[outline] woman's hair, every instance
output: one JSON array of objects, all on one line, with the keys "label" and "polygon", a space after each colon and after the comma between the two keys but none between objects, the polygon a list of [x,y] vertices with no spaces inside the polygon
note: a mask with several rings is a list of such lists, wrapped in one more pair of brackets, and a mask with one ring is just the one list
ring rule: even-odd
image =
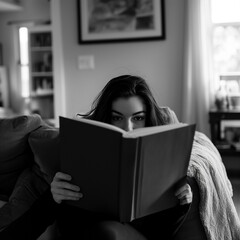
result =
[{"label": "woman's hair", "polygon": [[84,117],[103,122],[107,123],[111,123],[111,117],[112,103],[119,98],[128,98],[133,96],[137,96],[142,99],[146,107],[146,126],[154,126],[168,124],[169,122],[169,117],[164,112],[160,110],[153,96],[149,87],[144,79],[138,76],[122,75],[123,76],[116,77],[110,80],[102,90],[93,102],[91,110],[85,115],[83,115]]}]

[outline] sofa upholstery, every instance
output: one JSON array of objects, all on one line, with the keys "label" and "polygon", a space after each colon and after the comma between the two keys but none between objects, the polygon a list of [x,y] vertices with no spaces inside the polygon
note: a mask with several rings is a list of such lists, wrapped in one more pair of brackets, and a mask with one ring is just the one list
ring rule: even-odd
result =
[{"label": "sofa upholstery", "polygon": [[7,201],[7,203],[0,210],[0,229],[2,229],[23,214],[36,199],[42,191],[44,191],[47,187],[47,183],[37,176],[34,171],[31,171],[33,160],[33,155],[28,142],[28,138],[30,133],[41,126],[41,118],[37,115],[33,115],[31,116],[21,116],[10,119],[1,119],[0,122],[0,185],[0,200]]},{"label": "sofa upholstery", "polygon": [[[57,204],[53,201],[50,190],[50,184],[56,171],[59,171],[60,160],[60,138],[59,129],[48,125],[43,121],[39,115],[20,116],[9,119],[0,119],[0,199],[7,202],[4,206],[0,208],[0,239],[36,239],[46,230],[48,226],[54,224],[57,208]],[[196,196],[188,214],[186,218],[186,223],[182,226],[176,239],[194,239],[205,239],[204,231],[199,217],[198,204],[199,198],[198,194],[193,194]],[[112,240],[124,239],[117,226],[114,230],[107,225],[106,230],[111,236],[115,236]],[[177,121],[176,115],[171,111],[164,109],[163,111],[167,120],[172,123]],[[139,233],[135,235],[135,230],[130,228],[124,234],[130,236],[133,240],[138,238]],[[57,239],[57,234],[55,234],[50,239]],[[194,185],[194,191],[197,191],[196,182]],[[195,231],[188,231],[193,228]]]},{"label": "sofa upholstery", "polygon": [[41,122],[41,118],[37,115],[31,116],[21,116],[11,119],[0,119],[0,147],[0,191],[1,195],[3,195],[8,198],[12,192],[18,178],[20,174],[26,167],[30,166],[32,157],[32,153],[27,143],[28,139],[28,135],[34,130],[40,127]]},{"label": "sofa upholstery", "polygon": [[40,171],[38,171],[45,180],[50,184],[54,175],[56,172],[60,167],[60,150],[59,152],[60,146],[60,140],[59,129],[43,124],[40,129],[39,127],[37,130],[31,132],[29,136],[29,140],[28,141],[31,149],[34,155],[34,160],[36,164]]},{"label": "sofa upholstery", "polygon": [[[57,140],[53,142],[58,144],[58,129],[46,125],[39,115],[35,114],[31,115],[26,115],[10,118],[0,119],[0,200],[7,202],[4,206],[0,208],[0,239],[13,239],[22,236],[22,239],[33,239],[47,228],[47,223],[44,227],[39,224],[39,228],[33,231],[34,226],[40,214],[34,216],[31,212],[36,212],[41,208],[37,207],[32,211],[34,205],[44,206],[39,203],[41,202],[53,204],[48,200],[46,200],[46,194],[50,196],[49,187],[49,183],[52,177],[54,167],[53,163],[59,162],[58,157],[54,154],[57,152],[52,143],[54,138]],[[50,163],[49,168],[43,163]],[[45,208],[41,209],[45,212]],[[51,134],[48,134],[50,130]]]}]

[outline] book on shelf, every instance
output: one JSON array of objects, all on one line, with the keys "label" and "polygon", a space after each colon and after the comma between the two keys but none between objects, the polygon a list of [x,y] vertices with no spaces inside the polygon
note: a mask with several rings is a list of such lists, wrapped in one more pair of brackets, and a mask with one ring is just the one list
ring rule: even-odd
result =
[{"label": "book on shelf", "polygon": [[61,160],[61,171],[72,176],[71,182],[79,186],[84,197],[77,201],[65,201],[69,204],[91,211],[108,215],[117,220],[125,222],[176,206],[178,203],[178,199],[174,194],[178,186],[186,180],[187,170],[189,163],[195,130],[195,124],[186,124],[182,123],[142,128],[127,132],[115,126],[97,121],[86,119],[72,119],[60,116]]}]

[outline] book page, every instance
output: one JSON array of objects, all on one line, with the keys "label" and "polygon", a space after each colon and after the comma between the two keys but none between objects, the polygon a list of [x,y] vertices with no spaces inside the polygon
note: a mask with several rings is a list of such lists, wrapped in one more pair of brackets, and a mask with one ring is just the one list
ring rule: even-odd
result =
[{"label": "book page", "polygon": [[182,123],[171,124],[165,125],[155,126],[147,127],[136,129],[133,130],[128,132],[120,128],[110,124],[101,122],[99,121],[88,119],[77,117],[76,116],[75,120],[80,121],[104,128],[122,133],[124,138],[135,138],[152,134],[159,132],[167,131],[173,129],[179,128],[188,125],[184,123]]},{"label": "book page", "polygon": [[86,123],[97,126],[108,129],[119,132],[123,133],[121,134],[125,134],[128,133],[124,130],[113,125],[106,123],[94,120],[78,117],[75,117],[74,120],[80,121]]},{"label": "book page", "polygon": [[177,124],[172,124],[156,126],[142,128],[136,129],[132,131],[128,132],[125,131],[124,135],[123,133],[123,137],[128,138],[134,138],[149,135],[160,132],[168,131],[172,129],[175,129],[183,127],[188,125],[189,124],[181,123],[175,123]]}]

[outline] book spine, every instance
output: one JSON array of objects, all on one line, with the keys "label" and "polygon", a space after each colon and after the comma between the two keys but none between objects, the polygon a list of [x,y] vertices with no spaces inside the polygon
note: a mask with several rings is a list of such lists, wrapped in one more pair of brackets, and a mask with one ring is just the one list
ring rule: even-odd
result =
[{"label": "book spine", "polygon": [[135,205],[134,207],[136,192],[135,194],[136,188],[135,190],[136,184],[136,178],[138,146],[138,140],[136,137],[135,139],[131,138],[123,138],[122,141],[122,145],[120,165],[120,172],[119,176],[120,178],[119,185],[120,183],[119,190],[119,211],[120,221],[123,222],[129,222],[134,219],[135,219]]}]

